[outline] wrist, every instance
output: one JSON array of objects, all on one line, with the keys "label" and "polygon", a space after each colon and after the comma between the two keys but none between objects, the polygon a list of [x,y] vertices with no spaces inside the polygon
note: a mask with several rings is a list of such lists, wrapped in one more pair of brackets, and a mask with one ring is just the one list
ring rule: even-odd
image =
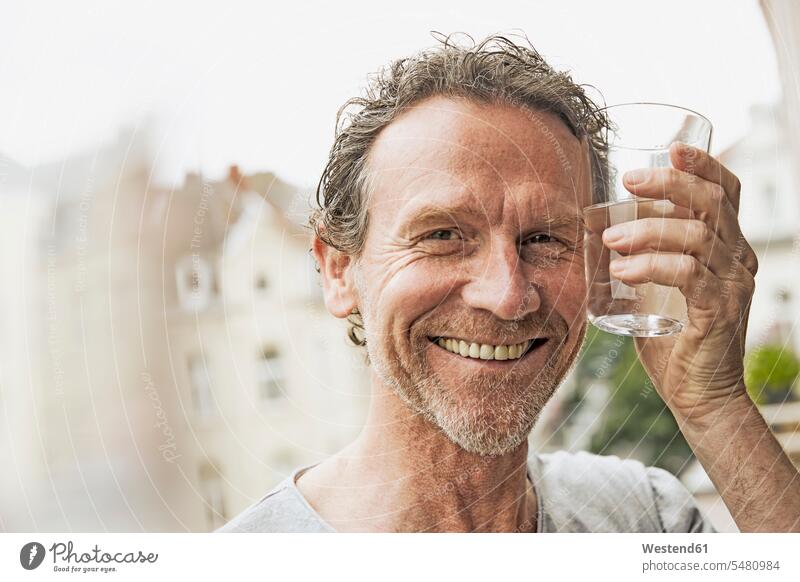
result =
[{"label": "wrist", "polygon": [[701,405],[695,405],[689,411],[670,409],[683,433],[705,433],[710,431],[723,430],[730,433],[735,432],[752,421],[761,418],[760,413],[756,405],[750,397],[742,383],[732,390],[728,391],[726,396],[713,400]]}]

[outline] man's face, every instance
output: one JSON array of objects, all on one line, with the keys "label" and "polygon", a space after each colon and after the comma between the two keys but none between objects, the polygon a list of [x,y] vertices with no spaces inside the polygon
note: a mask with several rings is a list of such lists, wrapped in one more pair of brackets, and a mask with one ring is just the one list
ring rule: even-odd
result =
[{"label": "man's face", "polygon": [[507,106],[433,97],[410,109],[381,132],[370,153],[368,170],[373,180],[368,202],[369,224],[362,254],[354,268],[359,306],[364,320],[368,351],[375,373],[405,401],[466,450],[485,455],[503,454],[517,447],[528,435],[539,413],[574,362],[585,332],[585,294],[581,209],[590,203],[589,165],[582,145],[555,115]]}]

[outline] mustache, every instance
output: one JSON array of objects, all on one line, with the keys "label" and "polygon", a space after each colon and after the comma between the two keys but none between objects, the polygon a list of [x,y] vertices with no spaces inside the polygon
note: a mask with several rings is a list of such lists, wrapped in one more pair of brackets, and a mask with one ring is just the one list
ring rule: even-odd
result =
[{"label": "mustache", "polygon": [[462,311],[448,314],[433,314],[418,322],[418,334],[430,337],[475,337],[486,336],[498,339],[502,341],[508,338],[513,338],[517,340],[535,337],[544,337],[555,338],[567,336],[568,324],[555,312],[544,314],[538,312],[517,320],[502,320],[485,313],[468,312]]}]

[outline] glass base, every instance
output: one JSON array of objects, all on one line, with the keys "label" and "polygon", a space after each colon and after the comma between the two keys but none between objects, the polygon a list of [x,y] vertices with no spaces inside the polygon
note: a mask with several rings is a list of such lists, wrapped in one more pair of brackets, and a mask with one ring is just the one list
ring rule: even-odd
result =
[{"label": "glass base", "polygon": [[600,329],[612,334],[636,337],[660,337],[679,333],[683,326],[681,322],[672,318],[656,315],[619,314],[621,315],[610,315],[591,318],[591,323]]}]

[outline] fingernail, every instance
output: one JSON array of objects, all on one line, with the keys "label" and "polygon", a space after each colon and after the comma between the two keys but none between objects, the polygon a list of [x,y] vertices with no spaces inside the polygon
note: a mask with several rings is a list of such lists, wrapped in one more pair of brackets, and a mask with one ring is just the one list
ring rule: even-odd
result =
[{"label": "fingernail", "polygon": [[603,238],[606,242],[611,243],[616,242],[625,238],[626,234],[626,230],[624,226],[620,225],[608,227],[603,233]]},{"label": "fingernail", "polygon": [[624,259],[616,259],[610,262],[610,269],[613,274],[618,275],[623,275],[628,265],[628,261]]},{"label": "fingernail", "polygon": [[678,152],[681,156],[689,158],[693,157],[695,154],[695,149],[691,146],[682,142],[678,142]]},{"label": "fingernail", "polygon": [[632,185],[640,184],[646,180],[648,176],[649,171],[645,169],[639,169],[626,172],[624,177],[625,181]]}]

